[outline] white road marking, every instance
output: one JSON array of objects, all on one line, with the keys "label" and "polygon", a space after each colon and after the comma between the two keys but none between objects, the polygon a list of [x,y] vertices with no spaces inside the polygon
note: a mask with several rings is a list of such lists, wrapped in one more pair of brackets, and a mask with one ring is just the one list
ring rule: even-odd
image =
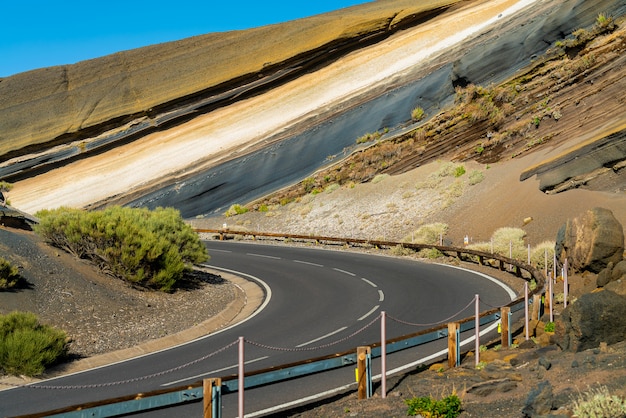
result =
[{"label": "white road marking", "polygon": [[374,312],[381,306],[379,305],[375,305],[370,311],[361,317],[357,319],[359,320],[357,321],[361,321],[369,316]]},{"label": "white road marking", "polygon": [[516,296],[515,292],[508,286],[504,283],[486,274],[478,272],[461,267],[450,265],[436,263],[439,265],[457,269],[472,273],[487,279],[503,288],[508,294],[511,300],[511,301],[515,300]]},{"label": "white road marking", "polygon": [[272,256],[260,254],[252,253],[248,253],[245,255],[251,256],[265,258],[280,260],[282,258],[280,257]]},{"label": "white road marking", "polygon": [[333,270],[352,276],[356,276],[357,275],[351,272],[336,268],[333,268]]},{"label": "white road marking", "polygon": [[384,294],[382,290],[377,291],[379,292],[379,302],[385,301],[384,300]]},{"label": "white road marking", "polygon": [[377,285],[371,281],[365,278],[362,278],[360,279],[367,283],[373,287],[377,287]]},{"label": "white road marking", "polygon": [[309,265],[317,267],[324,267],[323,265],[315,263],[303,261],[297,260],[293,260],[293,262],[303,264]]},{"label": "white road marking", "polygon": [[[193,380],[203,377],[213,375],[228,370],[237,368],[238,364],[234,365],[215,370],[205,372],[205,373],[193,376],[190,376],[186,378],[162,384],[160,386],[169,386],[186,381]],[[262,360],[269,358],[269,356],[265,356],[259,358],[246,361],[244,364],[250,364]]]},{"label": "white road marking", "polygon": [[231,253],[233,252],[229,250],[215,249],[210,249],[207,251],[214,252]]},{"label": "white road marking", "polygon": [[327,334],[310,341],[307,342],[296,346],[298,348],[305,346],[323,339],[338,333],[346,329],[348,327],[343,327],[339,329]]}]

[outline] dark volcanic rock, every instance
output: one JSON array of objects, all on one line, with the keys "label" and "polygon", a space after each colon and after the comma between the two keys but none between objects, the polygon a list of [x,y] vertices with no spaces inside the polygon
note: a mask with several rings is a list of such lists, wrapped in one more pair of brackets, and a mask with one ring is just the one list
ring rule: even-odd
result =
[{"label": "dark volcanic rock", "polygon": [[567,257],[570,266],[576,271],[589,271],[598,273],[606,267],[610,262],[617,263],[622,260],[624,249],[624,234],[622,226],[610,210],[602,208],[593,208],[581,216],[567,221],[561,228],[558,233],[555,251],[562,264]]},{"label": "dark volcanic rock", "polygon": [[610,291],[602,291],[582,295],[578,300],[567,307],[562,313],[560,318],[556,323],[555,339],[558,345],[564,350],[579,352],[588,349],[598,347],[602,341],[611,344],[626,340],[626,298]]},{"label": "dark volcanic rock", "polygon": [[525,417],[536,417],[546,415],[551,411],[553,404],[553,394],[552,387],[549,381],[544,381],[539,383],[538,387],[532,390],[529,394],[527,400],[522,412]]}]

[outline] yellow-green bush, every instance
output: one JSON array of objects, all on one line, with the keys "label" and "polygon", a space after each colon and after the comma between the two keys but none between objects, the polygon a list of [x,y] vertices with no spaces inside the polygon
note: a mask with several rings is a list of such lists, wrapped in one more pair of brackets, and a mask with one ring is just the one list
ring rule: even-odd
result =
[{"label": "yellow-green bush", "polygon": [[41,221],[35,228],[47,241],[80,257],[91,260],[114,275],[138,285],[165,291],[171,291],[182,277],[185,270],[195,263],[206,261],[208,257],[207,250],[190,226],[185,223],[177,210],[170,208],[158,208],[153,211],[142,208],[129,208],[116,206],[100,211],[88,211],[66,208],[40,211],[37,215]]},{"label": "yellow-green bush", "polygon": [[14,287],[19,281],[20,276],[17,267],[13,266],[10,262],[0,256],[0,290],[7,289]]},{"label": "yellow-green bush", "polygon": [[246,213],[248,210],[247,208],[239,204],[234,204],[230,206],[230,208],[223,214],[227,217],[230,217]]},{"label": "yellow-green bush", "polygon": [[417,243],[422,244],[439,245],[441,237],[446,235],[448,231],[448,225],[444,223],[432,223],[420,227],[409,236],[407,236],[402,240],[405,242]]},{"label": "yellow-green bush", "polygon": [[626,417],[626,401],[618,396],[610,394],[607,388],[603,386],[596,389],[591,389],[587,392],[580,395],[578,399],[574,401],[574,413],[576,417],[583,418],[594,418],[598,417],[607,418],[621,418]]},{"label": "yellow-green bush", "polygon": [[68,344],[65,332],[40,323],[33,313],[13,312],[7,315],[0,315],[0,368],[7,374],[33,376],[43,373],[46,367],[55,364],[67,354]]}]

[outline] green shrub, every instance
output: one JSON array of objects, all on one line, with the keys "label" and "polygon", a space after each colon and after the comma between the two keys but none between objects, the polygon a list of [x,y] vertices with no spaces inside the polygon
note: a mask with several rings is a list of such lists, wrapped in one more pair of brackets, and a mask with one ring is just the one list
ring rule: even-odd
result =
[{"label": "green shrub", "polygon": [[230,217],[246,213],[248,210],[247,208],[239,204],[234,204],[230,206],[230,207],[224,214],[224,216],[229,217]]},{"label": "green shrub", "polygon": [[424,110],[420,107],[417,107],[413,109],[411,113],[411,118],[416,121],[418,121],[422,120],[425,114]]},{"label": "green shrub", "polygon": [[12,288],[16,286],[20,279],[19,273],[17,267],[13,266],[10,262],[1,257],[0,258],[0,290]]},{"label": "green shrub", "polygon": [[100,211],[85,211],[67,208],[40,211],[37,215],[41,221],[34,229],[52,244],[82,258],[91,260],[113,275],[137,285],[170,292],[178,281],[183,278],[184,271],[193,264],[208,260],[207,249],[189,225],[185,224],[178,211],[171,208],[158,208],[153,211],[142,208],[128,208],[116,206]]},{"label": "green shrub", "polygon": [[547,322],[544,327],[544,331],[547,332],[555,332],[555,323],[553,322]]},{"label": "green shrub", "polygon": [[573,411],[575,416],[581,418],[622,418],[626,416],[626,402],[621,398],[615,395],[610,395],[607,388],[603,386],[596,389],[591,389],[587,392],[580,395],[578,399],[574,401],[574,406]]},{"label": "green shrub", "polygon": [[454,168],[454,177],[458,177],[456,178],[463,176],[466,172],[466,170],[464,166],[463,165],[459,165]]},{"label": "green shrub", "polygon": [[7,374],[33,376],[41,374],[47,366],[55,364],[67,354],[68,346],[66,334],[62,331],[40,323],[34,313],[14,312],[7,315],[0,315],[0,367]]},{"label": "green shrub", "polygon": [[408,405],[407,415],[412,416],[421,415],[425,417],[438,418],[456,418],[461,412],[461,401],[457,395],[454,393],[440,400],[435,400],[431,397],[415,397],[404,402]]}]

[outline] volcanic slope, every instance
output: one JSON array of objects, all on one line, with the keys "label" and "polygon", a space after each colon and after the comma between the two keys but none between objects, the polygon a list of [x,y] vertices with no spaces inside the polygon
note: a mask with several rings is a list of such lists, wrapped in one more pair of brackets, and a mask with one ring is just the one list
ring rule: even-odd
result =
[{"label": "volcanic slope", "polygon": [[[31,174],[20,171],[11,197],[15,205],[28,212],[65,205],[74,206],[129,202],[124,196],[139,196],[166,184],[181,183],[191,173],[266,145],[267,141],[281,140],[291,130],[299,131],[333,115],[343,108],[358,108],[360,102],[386,91],[387,87],[404,83],[404,75],[410,73],[412,79],[453,62],[454,73],[464,73],[463,80],[483,70],[474,64],[482,62],[480,55],[473,54],[461,60],[445,61],[439,53],[464,40],[455,52],[460,55],[469,42],[459,34],[473,33],[474,51],[484,49],[485,42],[500,39],[509,31],[498,25],[515,22],[522,16],[537,21],[538,32],[554,40],[566,21],[570,25],[585,25],[593,21],[599,10],[613,10],[622,3],[608,0],[590,6],[583,2],[576,8],[576,0],[541,2],[541,8],[534,6],[512,19],[512,9],[530,3],[510,1],[482,2],[461,2],[445,10],[446,3],[432,4],[427,9],[416,10],[399,1],[370,5],[365,9],[349,9],[308,21],[315,30],[331,33],[320,22],[332,22],[342,28],[332,39],[361,39],[366,35],[371,35],[364,47],[342,57],[330,55],[333,59],[323,65],[309,68],[305,74],[267,92],[203,114],[203,103],[191,111],[183,106],[165,111],[151,102],[141,117],[130,120],[118,115],[107,119],[106,126],[114,130],[114,136],[130,132],[132,141],[101,153],[92,151],[92,144],[103,140],[102,135],[90,139],[72,134],[78,131],[65,127],[69,139],[78,139],[60,153],[79,153],[62,166],[37,165]],[[159,123],[164,122],[163,128],[144,137],[134,131],[137,127]],[[531,45],[538,49],[536,39],[532,38],[516,51],[518,64]],[[30,115],[38,123],[55,118],[32,107]],[[199,116],[184,123],[167,122],[178,117],[176,112],[191,113]],[[454,93],[449,79],[436,100],[445,100]],[[2,163],[6,167],[35,157],[23,154]],[[505,41],[502,61],[508,61],[516,47]],[[43,151],[34,140],[21,151]],[[361,133],[357,125],[352,135],[341,139],[352,143]],[[294,41],[292,55],[301,56],[298,51],[317,51],[313,46],[298,50]],[[117,90],[116,100],[125,101],[136,94],[126,95]],[[428,65],[415,67],[411,60],[423,61],[429,55]],[[0,83],[4,87],[12,85],[17,79],[10,77]],[[48,136],[46,144],[51,145],[61,137]],[[30,126],[22,112],[19,124]],[[87,126],[87,122],[77,117],[76,125]],[[514,71],[515,67],[500,66],[508,72]],[[550,16],[551,21],[539,20],[542,15]],[[453,25],[457,31],[451,36],[449,30]],[[10,114],[18,116],[17,105]],[[283,33],[282,43],[291,38]],[[410,107],[403,112],[409,115]]]}]

